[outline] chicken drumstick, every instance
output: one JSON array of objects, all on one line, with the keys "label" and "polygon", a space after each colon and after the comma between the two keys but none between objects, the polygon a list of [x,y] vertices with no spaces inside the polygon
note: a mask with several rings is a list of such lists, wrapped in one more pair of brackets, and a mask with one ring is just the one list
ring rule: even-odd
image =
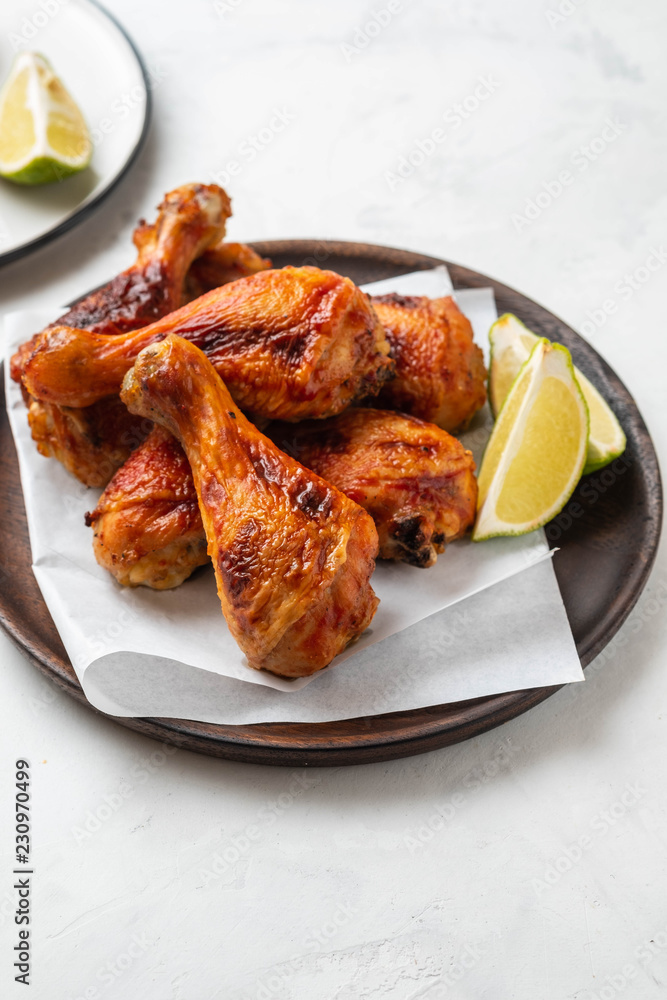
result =
[{"label": "chicken drumstick", "polygon": [[254,669],[265,669],[286,677],[306,676],[323,668],[370,624],[378,602],[369,583],[377,553],[377,532],[369,515],[351,500],[279,450],[244,417],[204,353],[182,338],[172,336],[143,350],[125,378],[121,395],[129,410],[162,424],[180,441],[190,463],[224,614],[231,632]]},{"label": "chicken drumstick", "polygon": [[[206,249],[224,238],[227,220],[232,215],[230,198],[218,185],[187,184],[168,192],[159,207],[157,220],[149,225],[142,219],[133,234],[133,241],[138,252],[137,258],[132,266],[78,302],[46,329],[62,326],[85,329],[109,335],[123,333],[143,327],[181,306],[184,300],[184,283],[191,264]],[[11,377],[20,383],[24,365],[35,346],[38,334],[21,346],[11,359]]]},{"label": "chicken drumstick", "polygon": [[338,416],[324,422],[308,421],[295,425],[273,424],[266,431],[280,448],[330,482],[370,513],[379,532],[380,558],[398,560],[420,567],[430,567],[449,543],[463,536],[475,519],[477,495],[474,458],[458,440],[435,425],[404,414],[376,409],[350,408]]},{"label": "chicken drumstick", "polygon": [[[360,408],[347,410],[339,416],[323,421],[269,425],[266,433],[282,449],[365,508],[373,516],[380,539],[379,558],[404,561],[423,568],[432,565],[448,543],[463,535],[474,519],[477,493],[473,457],[458,441],[434,425],[394,412]],[[94,529],[93,547],[98,562],[122,584],[163,589],[177,586],[207,560],[205,537],[189,466],[179,443],[161,427],[156,427],[110,482],[86,522]]]},{"label": "chicken drumstick", "polygon": [[396,366],[396,378],[384,387],[377,401],[381,408],[399,410],[433,423],[450,432],[465,427],[475,412],[483,406],[486,399],[486,373],[481,349],[474,344],[472,327],[451,297],[435,299],[392,294],[372,298],[372,303],[386,332]]},{"label": "chicken drumstick", "polygon": [[62,326],[41,334],[24,368],[23,383],[27,390],[39,399],[65,406],[87,406],[118,390],[123,378],[141,350],[174,332],[202,348],[226,383],[238,406],[260,418],[294,420],[332,415],[341,411],[354,400],[374,394],[394,371],[385,334],[367,298],[348,278],[312,267],[264,271],[212,291],[144,329],[112,337]]},{"label": "chicken drumstick", "polygon": [[[186,299],[185,278],[192,261],[208,247],[224,237],[227,220],[231,214],[231,204],[225,191],[216,185],[188,184],[169,192],[160,205],[157,220],[151,226],[142,220],[132,237],[139,254],[134,264],[107,284],[84,298],[47,329],[63,324],[112,335],[139,328],[180,306]],[[83,483],[90,486],[103,486],[146,434],[149,424],[130,415],[116,395],[85,408],[65,407],[34,399],[25,393],[31,432],[41,454],[56,458]],[[233,250],[215,251],[213,261],[223,256],[232,274],[235,259],[243,266],[265,263],[254,252],[238,244],[231,244]],[[11,374],[15,381],[21,381],[24,365],[35,346],[36,336],[20,347],[11,359]],[[225,277],[219,265],[216,274]]]}]

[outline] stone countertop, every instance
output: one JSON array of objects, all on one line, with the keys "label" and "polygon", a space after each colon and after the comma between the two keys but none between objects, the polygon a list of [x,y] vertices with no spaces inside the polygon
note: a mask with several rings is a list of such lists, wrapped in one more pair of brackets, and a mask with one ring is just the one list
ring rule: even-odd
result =
[{"label": "stone countertop", "polygon": [[[420,757],[370,766],[305,772],[228,763],[161,746],[95,715],[58,692],[1,636],[3,876],[0,895],[2,997],[24,996],[12,981],[13,911],[9,833],[13,762],[20,756],[32,761],[35,863],[33,999],[308,1000],[315,998],[563,1000],[664,997],[667,990],[666,844],[667,676],[664,670],[667,561],[662,551],[645,593],[618,637],[588,670],[586,683],[563,690],[530,713],[471,742]],[[140,215],[150,216],[165,191],[188,180],[221,181],[234,199],[231,240],[316,237],[376,242],[431,253],[487,273],[539,301],[584,334],[630,386],[663,457],[667,452],[664,313],[667,138],[665,119],[667,12],[661,0],[504,0],[450,0],[380,0],[372,5],[232,0],[194,2],[107,0],[144,55],[151,74],[154,118],[147,144],[129,175],[94,215],[56,243],[1,270],[2,310],[70,300],[130,264],[130,234]]]}]

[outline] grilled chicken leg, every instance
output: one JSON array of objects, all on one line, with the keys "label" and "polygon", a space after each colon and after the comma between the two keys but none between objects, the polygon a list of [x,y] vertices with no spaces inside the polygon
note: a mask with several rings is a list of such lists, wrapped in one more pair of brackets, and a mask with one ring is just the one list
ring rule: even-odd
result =
[{"label": "grilled chicken leg", "polygon": [[180,440],[191,467],[223,611],[231,632],[253,667],[289,677],[309,675],[321,669],[369,625],[378,604],[369,582],[377,552],[377,533],[369,515],[344,495],[280,451],[243,416],[203,352],[182,338],[172,336],[143,350],[123,382],[122,399],[131,411],[160,423]]},{"label": "grilled chicken leg", "polygon": [[225,381],[238,406],[262,418],[294,420],[334,415],[355,400],[374,394],[394,370],[384,332],[367,298],[348,278],[312,267],[264,271],[212,291],[144,329],[112,337],[62,326],[41,334],[24,368],[23,383],[28,391],[41,400],[66,406],[87,406],[118,391],[123,378],[141,350],[175,332],[203,349]]},{"label": "grilled chicken leg", "polygon": [[[141,327],[179,307],[186,300],[185,281],[189,266],[206,248],[224,238],[226,222],[231,213],[231,204],[224,190],[215,185],[189,184],[169,192],[160,206],[156,222],[150,226],[142,220],[133,235],[138,254],[135,264],[104,286],[83,299],[50,327],[63,324],[112,335]],[[116,395],[87,408],[64,407],[32,398],[26,393],[29,424],[40,454],[56,458],[87,486],[103,486],[146,434],[148,424],[129,414]],[[11,375],[17,381],[21,380],[25,363],[35,345],[36,335],[15,353],[11,361]],[[235,258],[248,264],[262,262],[258,255],[239,244],[231,244],[236,250],[223,252],[231,274]]]},{"label": "grilled chicken leg", "polygon": [[392,294],[372,298],[372,303],[386,332],[396,366],[396,378],[384,387],[377,401],[379,407],[398,410],[436,424],[448,432],[465,427],[475,412],[483,406],[486,399],[486,373],[481,349],[474,343],[471,325],[451,297],[435,299]]},{"label": "grilled chicken leg", "polygon": [[419,568],[431,566],[449,543],[463,536],[474,521],[477,497],[477,483],[473,456],[459,441],[435,425],[407,415],[378,409],[351,408],[327,421],[307,421],[295,425],[273,424],[266,431],[280,448],[330,482],[370,513],[379,532],[380,558],[404,561]]},{"label": "grilled chicken leg", "polygon": [[[458,441],[434,425],[395,412],[353,408],[330,420],[270,425],[266,432],[279,447],[365,508],[374,519],[380,540],[379,558],[404,561],[423,568],[432,565],[448,543],[463,535],[474,520],[477,492],[473,458]],[[110,482],[86,522],[94,529],[93,547],[98,562],[122,584],[163,589],[177,586],[207,560],[204,534],[189,466],[179,443],[161,427],[156,427]]]},{"label": "grilled chicken leg", "polygon": [[[224,238],[226,223],[231,214],[231,203],[225,191],[216,185],[188,184],[168,192],[159,208],[157,219],[151,226],[141,220],[132,237],[138,254],[135,264],[78,302],[47,329],[63,325],[109,335],[123,333],[143,327],[183,305],[185,279],[192,262],[206,249]],[[11,377],[20,383],[24,366],[35,345],[38,334],[21,346],[11,359]]]},{"label": "grilled chicken leg", "polygon": [[178,441],[163,427],[156,425],[146,439],[117,471],[102,494],[94,511],[86,515],[86,523],[93,528],[93,548],[98,563],[110,572],[120,584],[128,586],[144,585],[159,590],[174,588],[187,579],[196,568],[208,562],[207,543],[189,463]]}]

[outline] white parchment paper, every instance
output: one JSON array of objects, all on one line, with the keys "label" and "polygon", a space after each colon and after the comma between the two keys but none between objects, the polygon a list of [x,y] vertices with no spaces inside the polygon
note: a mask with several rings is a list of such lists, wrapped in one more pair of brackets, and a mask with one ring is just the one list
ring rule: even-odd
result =
[{"label": "white parchment paper", "polygon": [[[100,492],[84,488],[55,461],[41,458],[32,442],[19,389],[9,378],[5,363],[7,407],[17,449],[30,534],[34,574],[88,699],[102,711],[121,716],[168,716],[231,724],[270,721],[324,721],[381,711],[394,711],[522,688],[578,681],[583,677],[542,531],[516,539],[497,539],[474,546],[468,539],[452,544],[432,569],[422,570],[401,564],[379,562],[372,583],[381,603],[370,629],[316,677],[289,681],[248,668],[221,615],[212,568],[204,569],[173,592],[122,588],[94,561],[91,531],[84,526],[84,512],[93,508]],[[452,291],[448,272],[440,268],[366,286],[369,291],[438,296]],[[65,311],[55,308],[12,313],[5,317],[6,361],[17,345]],[[457,292],[457,301],[472,322],[477,342],[485,348],[488,328],[497,315],[491,289]],[[489,432],[490,418],[483,410],[463,439],[479,459]]]}]

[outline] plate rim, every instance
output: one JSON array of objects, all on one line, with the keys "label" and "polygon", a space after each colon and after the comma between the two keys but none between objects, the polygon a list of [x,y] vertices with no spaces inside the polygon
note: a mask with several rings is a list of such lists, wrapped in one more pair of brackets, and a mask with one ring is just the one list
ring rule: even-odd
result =
[{"label": "plate rim", "polygon": [[[381,761],[422,753],[464,740],[494,728],[532,708],[559,690],[563,685],[526,689],[457,702],[323,723],[259,723],[244,725],[224,725],[169,718],[126,718],[106,715],[89,704],[70,664],[52,654],[52,663],[44,659],[38,644],[9,621],[0,600],[0,624],[28,659],[63,690],[101,715],[152,738],[201,753],[238,761],[287,766],[335,766]],[[653,511],[644,523],[648,539],[649,558],[638,564],[629,599],[602,633],[578,653],[584,667],[609,643],[633,609],[647,581],[659,544],[663,507],[663,497],[659,465],[652,439],[635,401],[621,379],[591,345],[559,317],[521,293],[477,271],[420,252],[374,244],[322,239],[296,239],[288,240],[255,241],[250,245],[263,256],[289,255],[306,258],[326,247],[326,256],[365,258],[377,264],[380,251],[384,262],[406,268],[402,273],[445,264],[456,288],[491,287],[501,299],[516,298],[527,303],[585,345],[603,376],[630,402],[634,422],[649,453],[651,478],[646,479],[654,494]],[[367,719],[406,722],[402,729],[372,734]],[[412,719],[418,712],[422,718],[418,724]],[[438,716],[447,709],[446,721]]]},{"label": "plate rim", "polygon": [[115,26],[127,43],[139,67],[143,79],[146,97],[142,127],[139,135],[122,166],[110,182],[99,191],[91,200],[84,203],[63,220],[47,231],[19,246],[0,254],[0,267],[20,259],[44,247],[87,219],[118,186],[137,159],[146,141],[150,126],[153,102],[148,71],[143,58],[137,46],[127,31],[114,14],[110,13],[98,0],[78,0],[95,8]]}]

